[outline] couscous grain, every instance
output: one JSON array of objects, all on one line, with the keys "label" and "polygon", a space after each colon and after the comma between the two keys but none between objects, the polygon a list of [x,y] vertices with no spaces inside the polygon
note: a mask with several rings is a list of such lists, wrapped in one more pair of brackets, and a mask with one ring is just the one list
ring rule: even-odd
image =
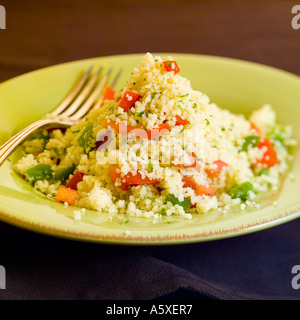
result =
[{"label": "couscous grain", "polygon": [[[206,95],[192,88],[190,81],[180,75],[180,70],[176,61],[169,57],[165,60],[147,53],[139,68],[135,68],[123,88],[115,93],[113,98],[102,102],[101,107],[97,106],[81,121],[64,131],[60,129],[44,131],[24,144],[25,156],[14,165],[14,169],[21,174],[37,189],[53,200],[58,199],[67,205],[71,205],[113,215],[120,214],[139,217],[152,218],[155,224],[163,215],[169,216],[178,215],[190,220],[193,213],[204,213],[214,209],[227,213],[232,206],[240,205],[242,211],[248,206],[258,207],[256,200],[257,194],[271,189],[278,189],[280,178],[286,171],[291,157],[289,151],[296,143],[292,136],[292,128],[276,124],[276,114],[270,105],[266,105],[252,114],[249,119],[222,109],[210,101]],[[78,220],[85,211],[75,211],[74,218]],[[68,195],[68,190],[72,190],[72,199]]]}]

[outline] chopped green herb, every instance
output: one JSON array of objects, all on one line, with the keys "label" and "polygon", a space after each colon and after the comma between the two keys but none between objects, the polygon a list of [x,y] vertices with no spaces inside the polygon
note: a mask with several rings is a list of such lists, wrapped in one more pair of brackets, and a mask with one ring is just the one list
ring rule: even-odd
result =
[{"label": "chopped green herb", "polygon": [[72,167],[64,168],[60,168],[55,171],[53,177],[54,175],[54,179],[60,181],[64,182],[67,178],[68,180],[69,175],[73,173],[76,167],[74,166],[70,166]]},{"label": "chopped green herb", "polygon": [[232,188],[229,193],[232,198],[238,198],[242,200],[240,201],[245,201],[250,198],[249,197],[251,193],[256,193],[256,192],[252,184],[253,183],[247,182],[244,183],[240,185],[237,185]]},{"label": "chopped green herb", "polygon": [[122,225],[125,225],[129,223],[129,219],[127,218],[126,217],[122,223]]},{"label": "chopped green herb", "polygon": [[197,108],[197,103],[193,103],[192,107],[195,109]]},{"label": "chopped green herb", "polygon": [[205,120],[208,126],[210,123],[209,121],[206,117]]},{"label": "chopped green herb", "polygon": [[174,221],[168,220],[166,220],[167,225],[168,224],[170,224],[174,223]]},{"label": "chopped green herb", "polygon": [[187,94],[179,96],[180,97],[184,97],[189,96],[189,93],[187,93]]},{"label": "chopped green herb", "polygon": [[244,138],[244,142],[241,148],[241,151],[245,151],[246,152],[251,148],[255,147],[259,142],[260,141],[260,137],[256,135],[251,135]]},{"label": "chopped green herb", "polygon": [[140,111],[137,115],[138,117],[142,117],[145,112],[143,110],[141,113]]},{"label": "chopped green herb", "polygon": [[285,142],[288,138],[288,134],[285,126],[277,124],[275,124],[267,134],[267,137],[273,140],[275,140],[279,142],[283,145],[285,144]]},{"label": "chopped green herb", "polygon": [[148,199],[152,201],[155,201],[155,198],[147,196],[143,199]]},{"label": "chopped green herb", "polygon": [[167,197],[167,201],[172,203],[174,205],[178,205],[182,206],[185,211],[189,209],[191,205],[191,200],[188,198],[184,198],[184,200],[183,201],[179,201],[173,194],[169,194]]},{"label": "chopped green herb", "polygon": [[148,170],[149,172],[153,172],[153,165],[150,161],[148,164]]},{"label": "chopped green herb", "polygon": [[79,145],[82,147],[83,147],[85,153],[86,153],[87,155],[91,148],[91,141],[93,137],[93,124],[89,122],[81,135],[78,140]]},{"label": "chopped green herb", "polygon": [[75,131],[71,131],[73,134],[76,133],[80,132],[82,130],[80,129],[79,129]]},{"label": "chopped green herb", "polygon": [[269,171],[269,168],[267,167],[262,169],[258,172],[258,176],[267,175],[268,175]]},{"label": "chopped green herb", "polygon": [[52,177],[52,170],[50,165],[46,164],[39,164],[27,170],[26,172],[30,181],[33,183],[39,180],[47,179],[51,179]]},{"label": "chopped green herb", "polygon": [[159,215],[161,215],[167,211],[166,207],[164,207],[160,210]]}]

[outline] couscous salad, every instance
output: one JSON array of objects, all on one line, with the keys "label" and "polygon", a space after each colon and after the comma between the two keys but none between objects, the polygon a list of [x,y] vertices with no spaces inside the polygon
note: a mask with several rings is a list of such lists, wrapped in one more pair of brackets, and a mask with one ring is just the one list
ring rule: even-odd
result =
[{"label": "couscous salad", "polygon": [[135,68],[123,88],[118,91],[108,87],[105,90],[101,104],[94,107],[84,119],[67,129],[52,129],[41,132],[24,144],[24,157],[14,165],[14,169],[37,189],[53,200],[69,205],[93,210],[112,215],[121,214],[155,219],[161,215],[181,215],[190,220],[193,213],[204,213],[214,209],[224,210],[237,205],[243,210],[247,205],[260,206],[256,201],[257,195],[269,189],[278,189],[281,176],[285,173],[292,158],[289,151],[296,143],[292,136],[292,128],[276,123],[276,115],[270,105],[264,105],[247,119],[242,115],[233,114],[211,102],[206,95],[192,88],[190,81],[180,75],[180,66],[170,57],[163,59],[146,53],[139,68]]}]

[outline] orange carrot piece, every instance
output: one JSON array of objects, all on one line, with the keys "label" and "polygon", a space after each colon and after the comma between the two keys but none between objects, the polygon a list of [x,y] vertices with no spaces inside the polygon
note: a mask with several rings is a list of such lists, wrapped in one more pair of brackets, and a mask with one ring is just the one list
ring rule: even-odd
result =
[{"label": "orange carrot piece", "polygon": [[104,90],[104,91],[100,105],[100,109],[103,106],[104,102],[104,101],[109,100],[114,100],[115,89],[114,91],[114,89],[110,87],[106,87]]},{"label": "orange carrot piece", "polygon": [[250,123],[250,129],[255,131],[258,136],[263,136],[263,132],[262,131],[255,123],[251,122]]},{"label": "orange carrot piece", "polygon": [[71,189],[67,188],[64,186],[60,186],[56,195],[55,201],[60,202],[66,203],[65,202],[72,206],[75,204],[77,196],[78,196],[78,191]]}]

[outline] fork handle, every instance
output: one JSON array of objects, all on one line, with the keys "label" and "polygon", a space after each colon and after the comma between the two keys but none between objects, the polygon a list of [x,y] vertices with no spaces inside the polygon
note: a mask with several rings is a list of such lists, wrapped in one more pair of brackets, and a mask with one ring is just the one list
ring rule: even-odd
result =
[{"label": "fork handle", "polygon": [[0,167],[6,159],[10,156],[12,152],[16,150],[16,148],[22,144],[30,137],[35,134],[39,131],[51,128],[55,128],[58,127],[62,128],[69,127],[70,123],[58,121],[50,120],[45,119],[47,120],[39,120],[31,124],[27,127],[14,136],[4,144],[0,147]]}]

